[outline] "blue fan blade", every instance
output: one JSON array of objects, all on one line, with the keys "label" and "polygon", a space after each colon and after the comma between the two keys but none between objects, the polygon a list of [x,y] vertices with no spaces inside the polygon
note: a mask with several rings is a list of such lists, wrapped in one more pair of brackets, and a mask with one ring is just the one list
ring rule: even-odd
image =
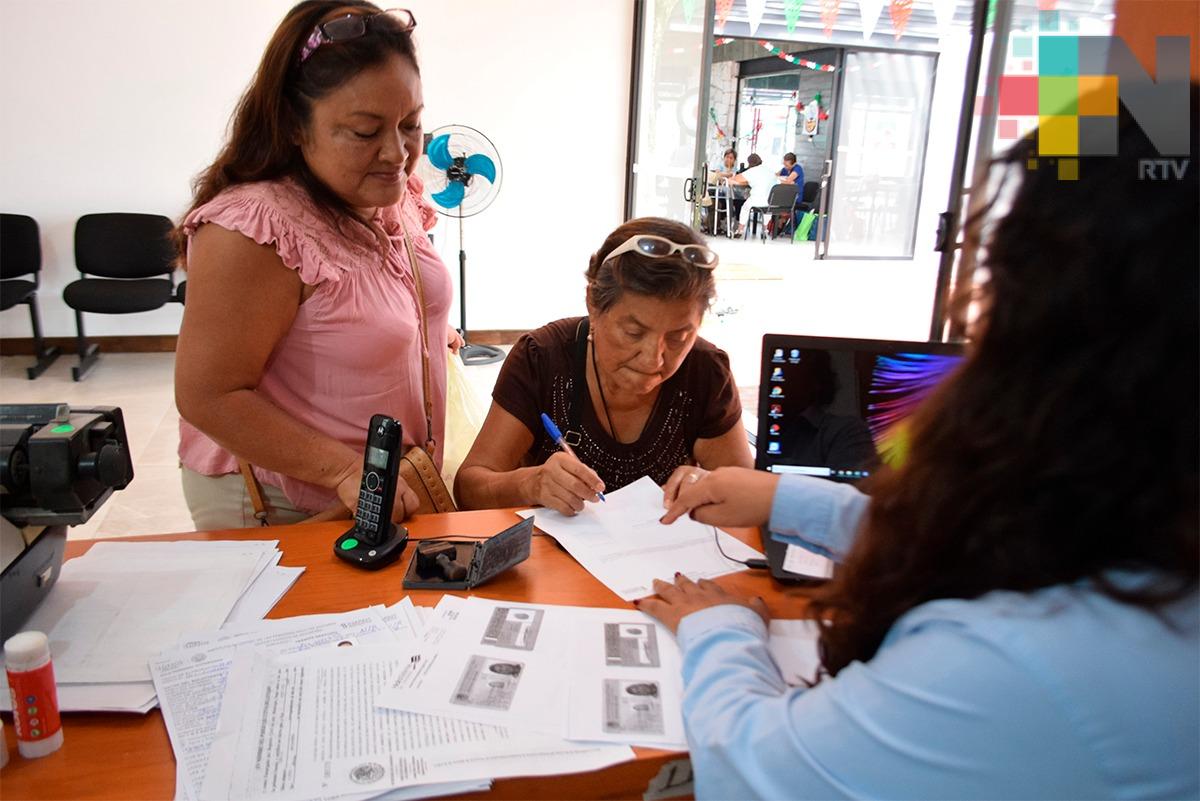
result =
[{"label": "blue fan blade", "polygon": [[495,183],[496,173],[495,165],[491,159],[485,155],[479,154],[475,154],[467,157],[465,161],[465,166],[468,172],[474,175],[479,175],[488,179],[490,183]]},{"label": "blue fan blade", "polygon": [[444,134],[432,139],[426,150],[426,154],[429,159],[431,164],[438,169],[445,170],[452,166],[453,160],[448,150],[449,134]]},{"label": "blue fan blade", "polygon": [[450,209],[459,206],[464,198],[465,190],[465,185],[457,181],[451,181],[446,188],[437,193],[431,195],[433,201],[444,208]]}]

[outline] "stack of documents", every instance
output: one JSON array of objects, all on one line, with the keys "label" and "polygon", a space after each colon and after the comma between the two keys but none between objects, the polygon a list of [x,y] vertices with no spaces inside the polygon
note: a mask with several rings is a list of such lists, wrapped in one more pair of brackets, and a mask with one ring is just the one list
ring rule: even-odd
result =
[{"label": "stack of documents", "polygon": [[[239,621],[261,619],[294,582],[304,568],[279,568],[278,541],[97,542],[82,556],[65,562],[57,582],[23,629],[42,631],[49,637],[58,689],[59,706],[62,711],[103,711],[146,712],[157,704],[148,661],[167,648],[173,647],[185,633],[214,629]],[[10,696],[5,691],[0,697],[7,710]]]},{"label": "stack of documents", "polygon": [[[515,603],[473,597],[465,599],[447,596],[439,603],[419,650],[392,673],[375,702],[382,707],[552,735],[580,744],[602,742],[681,750],[687,747],[682,715],[682,658],[673,634],[649,616],[634,610]],[[788,684],[798,686],[814,682],[819,666],[817,651],[818,630],[811,621],[772,620],[767,647]]]},{"label": "stack of documents", "polygon": [[528,604],[447,596],[439,603],[421,649],[391,676],[376,701],[380,706],[557,736],[580,743],[618,743],[672,749],[686,749],[682,720],[681,656],[672,633],[644,614],[635,610]]},{"label": "stack of documents", "polygon": [[425,639],[425,622],[408,598],[388,609],[373,607],[348,613],[275,620],[186,638],[182,645],[165,652],[150,664],[177,762],[177,799],[271,799],[282,801],[335,798],[421,798],[486,790],[492,778],[522,775],[545,775],[595,770],[633,757],[627,746],[568,742],[562,737],[436,715],[401,712],[375,706],[388,678],[414,658]]}]

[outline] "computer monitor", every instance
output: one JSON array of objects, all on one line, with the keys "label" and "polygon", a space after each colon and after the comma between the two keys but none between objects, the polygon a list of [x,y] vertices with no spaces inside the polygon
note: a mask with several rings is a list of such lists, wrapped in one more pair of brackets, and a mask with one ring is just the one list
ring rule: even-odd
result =
[{"label": "computer monitor", "polygon": [[962,344],[854,339],[768,334],[763,336],[759,395],[756,468],[775,472],[811,475],[837,481],[858,482],[883,464],[901,464],[907,452],[909,415],[962,360]]},{"label": "computer monitor", "polygon": [[[961,344],[831,338],[768,334],[763,337],[759,393],[756,468],[781,473],[798,473],[835,481],[855,483],[867,477],[882,464],[901,464],[908,450],[908,419],[915,408],[962,360]],[[830,577],[834,569],[831,561],[778,541],[763,531],[763,548],[771,574],[780,581],[810,582]]]}]

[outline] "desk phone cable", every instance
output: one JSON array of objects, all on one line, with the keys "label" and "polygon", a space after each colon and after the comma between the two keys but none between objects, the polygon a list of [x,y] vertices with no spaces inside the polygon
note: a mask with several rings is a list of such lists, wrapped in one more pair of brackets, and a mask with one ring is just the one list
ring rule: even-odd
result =
[{"label": "desk phone cable", "polygon": [[741,564],[752,570],[769,570],[769,564],[765,558],[754,558],[746,560],[737,559],[728,555],[721,546],[719,539],[719,531],[716,526],[708,526],[713,530],[714,541],[718,550],[723,557],[730,561]]}]

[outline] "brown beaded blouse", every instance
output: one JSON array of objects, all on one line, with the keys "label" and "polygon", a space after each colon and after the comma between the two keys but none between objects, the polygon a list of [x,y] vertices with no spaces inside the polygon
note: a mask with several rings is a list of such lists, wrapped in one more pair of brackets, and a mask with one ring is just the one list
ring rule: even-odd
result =
[{"label": "brown beaded blouse", "polygon": [[[560,448],[545,433],[539,418],[542,412],[548,413],[571,443],[576,455],[599,475],[609,493],[647,475],[661,486],[679,465],[694,463],[693,447],[696,440],[716,438],[740,423],[741,406],[725,352],[699,337],[677,371],[662,386],[655,406],[638,440],[628,444],[615,441],[600,423],[584,382],[581,392],[575,385],[586,376],[582,362],[582,317],[554,321],[521,337],[506,359],[491,395],[496,403],[523,423],[535,439],[522,461],[523,467],[542,464]],[[579,433],[578,445],[568,430]]]}]

